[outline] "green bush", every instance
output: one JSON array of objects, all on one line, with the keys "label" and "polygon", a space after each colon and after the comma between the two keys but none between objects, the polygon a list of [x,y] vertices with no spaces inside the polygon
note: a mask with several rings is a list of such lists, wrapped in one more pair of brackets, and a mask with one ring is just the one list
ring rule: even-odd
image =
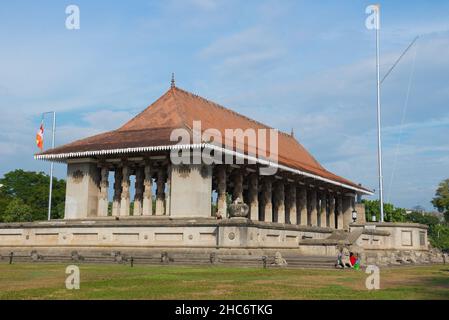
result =
[{"label": "green bush", "polygon": [[[17,170],[6,173],[0,182],[3,186],[0,189],[0,221],[4,221],[12,219],[8,210],[24,208],[24,204],[30,209],[31,221],[46,220],[48,212],[48,197],[50,177],[44,173],[33,172],[29,172],[22,170]],[[52,215],[52,219],[63,218],[64,214],[65,193],[66,185],[66,181],[53,178]],[[10,203],[15,200],[21,200],[13,202],[10,207]]]},{"label": "green bush", "polygon": [[27,222],[32,221],[32,208],[26,204],[21,200],[21,199],[18,198],[11,200],[6,207],[4,211],[3,220],[5,222]]}]

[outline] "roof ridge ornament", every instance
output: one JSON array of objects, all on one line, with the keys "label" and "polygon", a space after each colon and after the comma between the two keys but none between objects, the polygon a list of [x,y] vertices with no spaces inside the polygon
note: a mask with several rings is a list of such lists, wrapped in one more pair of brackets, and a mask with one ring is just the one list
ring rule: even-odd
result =
[{"label": "roof ridge ornament", "polygon": [[171,84],[171,88],[175,88],[176,87],[175,80],[175,75],[176,74],[172,73]]}]

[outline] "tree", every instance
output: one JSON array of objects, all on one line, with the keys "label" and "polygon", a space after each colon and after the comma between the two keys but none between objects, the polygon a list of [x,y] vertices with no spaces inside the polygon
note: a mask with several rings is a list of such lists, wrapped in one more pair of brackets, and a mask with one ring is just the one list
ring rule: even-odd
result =
[{"label": "tree", "polygon": [[427,214],[423,214],[419,212],[411,212],[407,217],[407,221],[415,223],[424,224],[430,226],[428,227],[433,227],[439,224],[440,220],[436,217],[432,215]]},{"label": "tree", "polygon": [[[384,216],[386,222],[404,222],[406,218],[405,217],[406,212],[405,209],[397,208],[393,205],[389,203],[384,203],[384,212],[385,218]],[[372,216],[376,216],[376,221],[380,221],[380,206],[378,200],[363,200],[365,207],[366,217],[367,221],[372,221]]]},{"label": "tree", "polygon": [[21,199],[17,198],[11,200],[5,209],[4,214],[2,218],[3,222],[28,222],[32,221],[32,208],[24,203]]},{"label": "tree", "polygon": [[[22,170],[16,170],[6,173],[0,182],[3,186],[0,190],[0,220],[7,215],[6,209],[11,201],[16,199],[20,199],[23,205],[27,205],[31,209],[32,221],[47,220],[48,200],[48,191],[50,179],[45,173],[29,172]],[[52,218],[62,218],[65,198],[65,192],[66,184],[64,180],[53,178]],[[17,207],[18,202],[14,203]]]},{"label": "tree", "polygon": [[449,250],[449,227],[441,224],[439,218],[433,215],[426,213],[423,214],[419,212],[412,212],[407,218],[408,221],[411,222],[423,224],[429,226],[428,233],[429,239],[432,246],[439,248],[443,250]]},{"label": "tree", "polygon": [[3,218],[2,218],[4,211],[7,207],[11,200],[12,200],[10,196],[9,196],[4,192],[4,188],[1,188],[4,186],[0,187],[0,222],[3,222]]},{"label": "tree", "polygon": [[436,191],[435,197],[432,201],[432,203],[436,209],[440,212],[444,214],[445,220],[448,224],[449,222],[449,179],[446,179],[440,183],[438,188]]}]

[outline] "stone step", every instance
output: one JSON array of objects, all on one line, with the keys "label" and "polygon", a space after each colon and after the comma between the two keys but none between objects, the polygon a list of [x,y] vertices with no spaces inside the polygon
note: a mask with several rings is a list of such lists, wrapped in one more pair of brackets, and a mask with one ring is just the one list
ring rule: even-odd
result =
[{"label": "stone step", "polygon": [[[80,254],[80,260],[73,259],[72,254],[62,255],[45,255],[39,254],[39,258],[36,262],[36,255],[34,261],[31,255],[19,254],[13,256],[13,262],[65,263],[79,264],[86,263],[91,264],[96,263],[103,264],[117,264],[115,263],[130,264],[132,256],[134,264],[145,265],[186,265],[209,266],[214,265],[236,267],[263,267],[263,255],[227,254],[214,254],[214,263],[211,263],[211,254],[200,253],[172,252],[168,253],[169,262],[161,262],[162,252],[146,255],[141,253],[135,255],[127,253],[117,256],[110,254],[92,254],[86,255]],[[334,268],[335,259],[331,257],[311,256],[294,255],[290,254],[283,257],[287,262],[287,268]],[[274,256],[269,255],[266,261],[267,267],[274,267]],[[3,263],[9,263],[9,256],[2,256],[0,261]]]}]

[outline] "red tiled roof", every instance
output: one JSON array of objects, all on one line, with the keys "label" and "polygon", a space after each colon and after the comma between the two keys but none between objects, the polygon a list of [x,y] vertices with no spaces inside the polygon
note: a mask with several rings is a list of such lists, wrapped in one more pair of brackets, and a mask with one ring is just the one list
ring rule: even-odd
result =
[{"label": "red tiled roof", "polygon": [[[255,129],[272,129],[267,126],[210,101],[176,87],[172,87],[162,96],[145,110],[129,121],[119,129],[70,143],[44,152],[38,155],[52,155],[91,151],[171,145],[178,143],[170,140],[170,135],[173,129],[184,128],[191,132],[194,121],[201,121],[202,131],[212,128],[218,129],[224,139],[226,129]],[[278,160],[279,164],[364,190],[370,191],[350,181],[336,175],[328,171],[292,136],[284,133],[278,133]],[[235,150],[247,153],[249,147],[245,142],[245,150]],[[269,141],[267,133],[268,146]],[[261,149],[257,151],[266,151]]]}]

